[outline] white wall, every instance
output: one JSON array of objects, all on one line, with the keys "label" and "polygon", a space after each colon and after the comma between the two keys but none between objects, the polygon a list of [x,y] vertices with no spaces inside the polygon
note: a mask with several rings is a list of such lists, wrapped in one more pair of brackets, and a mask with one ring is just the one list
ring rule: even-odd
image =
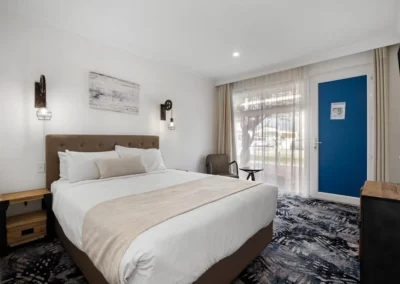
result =
[{"label": "white wall", "polygon": [[308,66],[308,72],[310,77],[321,74],[326,73],[333,72],[362,65],[371,64],[371,69],[373,62],[373,56],[372,51],[363,52],[338,58],[317,63]]},{"label": "white wall", "polygon": [[[64,31],[54,29],[49,26],[0,12],[0,95],[1,99],[0,112],[0,193],[10,192],[45,187],[45,175],[36,173],[36,162],[44,162],[44,150],[43,137],[47,134],[135,134],[160,135],[160,144],[167,166],[171,168],[180,168],[196,171],[202,171],[204,166],[204,156],[216,150],[216,106],[214,81],[186,71],[177,67],[170,67],[142,59],[125,52],[108,47]],[[88,75],[91,70],[140,84],[140,115],[133,115],[92,109],[88,108]],[[53,113],[52,121],[42,123],[36,119],[34,104],[34,82],[39,80],[41,74],[45,74],[47,81],[47,95],[48,107]],[[167,131],[167,123],[160,121],[159,105],[169,98],[174,102],[173,112],[176,124],[176,131]]]},{"label": "white wall", "polygon": [[[397,30],[400,35],[400,12],[398,13],[397,22]],[[400,7],[400,4],[397,5]]]},{"label": "white wall", "polygon": [[389,48],[389,116],[390,130],[389,135],[390,157],[390,177],[392,182],[400,183],[400,110],[400,75],[398,62],[397,57],[397,53],[399,49],[400,45],[396,45]]}]

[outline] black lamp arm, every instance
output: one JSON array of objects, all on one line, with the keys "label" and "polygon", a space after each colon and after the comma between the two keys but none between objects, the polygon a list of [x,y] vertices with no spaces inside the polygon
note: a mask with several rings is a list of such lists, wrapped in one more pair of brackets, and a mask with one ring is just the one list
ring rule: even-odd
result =
[{"label": "black lamp arm", "polygon": [[235,164],[236,166],[236,175],[239,175],[238,169],[238,165],[236,161],[232,161],[232,162],[228,164],[230,165]]},{"label": "black lamp arm", "polygon": [[172,109],[172,101],[167,99],[165,103],[160,105],[160,119],[162,120],[166,120],[166,112]]},{"label": "black lamp arm", "polygon": [[47,107],[46,106],[46,80],[44,75],[41,75],[40,80],[40,82],[35,82],[35,108]]}]

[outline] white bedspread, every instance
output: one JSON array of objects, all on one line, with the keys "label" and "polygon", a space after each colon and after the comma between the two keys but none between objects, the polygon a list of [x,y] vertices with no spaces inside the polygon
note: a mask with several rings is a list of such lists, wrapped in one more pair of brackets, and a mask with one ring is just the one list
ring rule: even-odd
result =
[{"label": "white bedspread", "polygon": [[[192,283],[215,263],[233,253],[258,231],[270,224],[275,216],[277,197],[277,187],[263,184],[238,193],[175,217],[152,228],[143,233],[133,241],[122,260],[119,273],[123,283],[136,284],[145,284]],[[94,206],[104,201],[116,198],[163,188],[202,178],[203,174],[172,170],[99,180],[71,183],[61,180],[54,182],[51,189],[53,193],[53,211],[68,239],[78,248],[82,250],[82,227],[85,214]]]}]

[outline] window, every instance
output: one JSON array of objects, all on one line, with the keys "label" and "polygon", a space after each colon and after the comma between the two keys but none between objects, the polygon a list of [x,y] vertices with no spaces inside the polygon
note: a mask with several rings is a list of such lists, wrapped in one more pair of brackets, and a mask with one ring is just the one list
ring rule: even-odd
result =
[{"label": "window", "polygon": [[302,185],[304,162],[304,143],[305,117],[303,86],[303,80],[288,80],[275,83],[275,82],[256,84],[246,87],[234,85],[232,96],[237,158],[240,166],[246,166],[258,168],[263,168],[262,177],[265,182],[276,185],[282,190],[299,191]]}]

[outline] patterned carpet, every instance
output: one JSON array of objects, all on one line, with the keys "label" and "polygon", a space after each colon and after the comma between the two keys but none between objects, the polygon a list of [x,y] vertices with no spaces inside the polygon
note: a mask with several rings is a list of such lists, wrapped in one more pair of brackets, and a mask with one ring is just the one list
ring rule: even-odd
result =
[{"label": "patterned carpet", "polygon": [[[291,283],[359,283],[359,263],[357,259],[358,222],[359,214],[358,207],[286,195],[280,195],[278,201],[277,216],[274,223],[274,240],[239,276],[233,284]],[[50,243],[38,242],[15,250],[0,263],[1,284],[42,283],[87,283],[68,255],[64,251],[57,240]]]}]

